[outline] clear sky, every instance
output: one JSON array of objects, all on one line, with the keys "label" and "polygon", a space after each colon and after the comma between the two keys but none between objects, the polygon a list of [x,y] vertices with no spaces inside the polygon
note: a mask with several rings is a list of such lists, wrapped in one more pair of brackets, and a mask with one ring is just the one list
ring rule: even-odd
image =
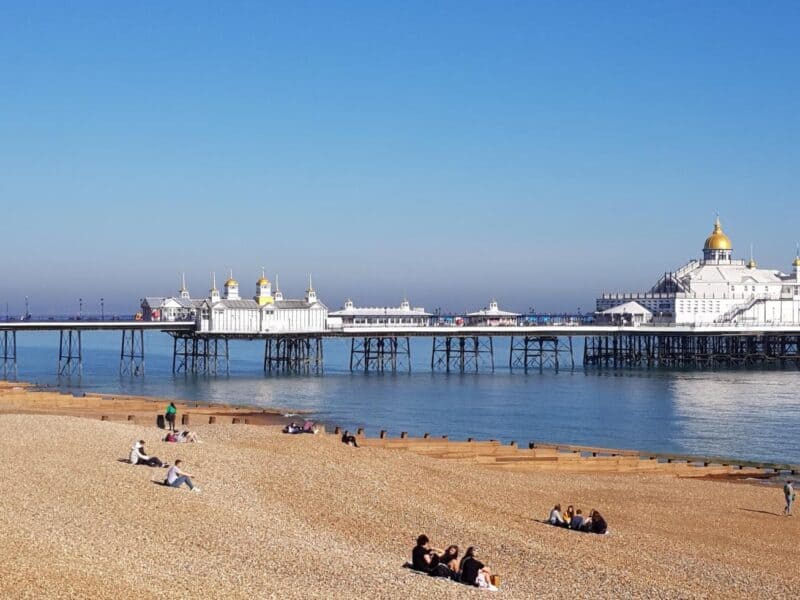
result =
[{"label": "clear sky", "polygon": [[359,304],[396,304],[405,293],[416,304],[454,310],[484,306],[492,295],[507,309],[590,310],[599,291],[647,289],[662,273],[698,256],[717,210],[739,256],[748,254],[751,242],[760,265],[789,269],[797,241],[800,193],[800,3],[796,2],[283,2],[0,2],[0,232],[3,252],[0,300],[20,312],[28,294],[34,312],[77,310],[78,296],[89,309],[105,296],[107,310],[132,311],[141,296],[174,293],[183,270],[193,296],[205,295],[214,270],[220,282],[230,267],[248,295],[263,265],[288,297],[301,296],[309,271],[322,300],[336,308],[350,295]]}]

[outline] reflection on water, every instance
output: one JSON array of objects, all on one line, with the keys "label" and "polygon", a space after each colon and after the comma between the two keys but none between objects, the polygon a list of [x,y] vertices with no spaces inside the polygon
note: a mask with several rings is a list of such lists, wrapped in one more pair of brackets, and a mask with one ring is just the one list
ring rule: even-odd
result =
[{"label": "reflection on water", "polygon": [[[523,445],[533,440],[795,462],[800,463],[800,446],[793,436],[800,423],[800,403],[792,391],[800,379],[797,371],[662,372],[658,371],[585,372],[580,369],[558,373],[510,373],[507,368],[507,342],[496,342],[496,373],[458,374],[430,373],[430,340],[412,340],[412,374],[352,374],[347,371],[349,345],[342,341],[325,341],[326,370],[323,376],[263,376],[263,345],[254,342],[231,344],[231,373],[230,377],[176,376],[171,375],[171,338],[160,333],[146,335],[146,378],[119,378],[119,334],[99,333],[84,336],[84,376],[79,384],[81,389],[111,393],[143,394],[205,401],[310,410],[329,423],[353,429],[361,425],[375,435],[380,428],[395,434],[405,430],[411,433],[514,440]],[[57,336],[49,334],[19,336],[19,379],[56,384]]]}]

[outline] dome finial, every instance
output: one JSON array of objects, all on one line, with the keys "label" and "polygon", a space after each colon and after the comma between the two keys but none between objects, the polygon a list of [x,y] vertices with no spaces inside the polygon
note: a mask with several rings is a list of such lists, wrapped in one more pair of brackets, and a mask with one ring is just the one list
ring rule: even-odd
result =
[{"label": "dome finial", "polygon": [[732,244],[727,235],[723,232],[718,214],[717,213],[712,233],[707,238],[704,245],[704,251],[715,250],[732,250]]}]

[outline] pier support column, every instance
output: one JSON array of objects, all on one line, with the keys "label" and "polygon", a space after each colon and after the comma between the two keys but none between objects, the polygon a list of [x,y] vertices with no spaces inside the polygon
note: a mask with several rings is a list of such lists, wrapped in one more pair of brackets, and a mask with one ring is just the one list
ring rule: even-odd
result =
[{"label": "pier support column", "polygon": [[264,371],[270,373],[321,373],[323,365],[323,345],[321,336],[303,336],[281,335],[266,338],[264,361]]},{"label": "pier support column", "polygon": [[122,336],[120,358],[120,375],[139,376],[143,376],[145,371],[144,348],[144,334],[143,330],[130,330],[122,329]]},{"label": "pier support column", "polygon": [[64,376],[70,377],[74,375],[82,377],[82,343],[80,330],[60,330],[60,337],[58,367],[57,373],[59,377]]},{"label": "pier support column", "polygon": [[0,361],[2,361],[2,375],[3,379],[16,379],[17,375],[17,359],[16,336],[16,331],[3,330],[0,336]]},{"label": "pier support column", "polygon": [[366,373],[371,371],[382,372],[388,371],[395,373],[401,370],[411,372],[410,342],[408,337],[388,336],[376,336],[378,337],[351,338],[350,371],[362,370]]},{"label": "pier support column", "polygon": [[225,336],[215,336],[178,333],[173,335],[173,364],[172,369],[174,374],[185,373],[192,373],[208,375],[229,374],[229,339]]},{"label": "pier support column", "polygon": [[[574,359],[571,335],[564,339],[554,336],[525,336],[523,337],[512,337],[511,342],[509,360],[509,366],[510,370],[523,369],[526,373],[531,369],[537,369],[541,372],[546,368],[552,368],[557,372],[562,366],[568,364],[570,369],[574,369]],[[589,348],[589,339],[585,347]],[[587,356],[585,348],[584,356]]]},{"label": "pier support column", "polygon": [[478,372],[481,368],[494,370],[493,337],[487,337],[463,335],[459,336],[433,337],[431,364],[432,370],[440,369],[448,372],[455,371],[463,373],[469,371]]}]

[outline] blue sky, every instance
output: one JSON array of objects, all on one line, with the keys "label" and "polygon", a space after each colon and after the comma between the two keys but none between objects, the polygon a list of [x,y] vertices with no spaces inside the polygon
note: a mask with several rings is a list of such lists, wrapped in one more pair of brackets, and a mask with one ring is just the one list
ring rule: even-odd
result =
[{"label": "blue sky", "polygon": [[406,293],[415,304],[457,310],[484,305],[492,295],[510,308],[552,310],[590,309],[597,292],[646,288],[663,272],[697,256],[718,210],[740,256],[753,244],[759,264],[788,269],[798,240],[800,105],[800,4],[793,2],[459,2],[384,3],[140,2],[3,2],[0,7],[0,231],[4,252],[0,301],[20,311],[28,294],[35,312],[76,310],[79,296],[88,307],[105,297],[108,310],[132,310],[141,296],[174,292],[182,270],[195,296],[208,290],[211,270],[222,276],[230,267],[248,294],[264,265],[271,280],[277,271],[285,295],[300,296],[310,271],[321,298],[333,308],[350,295],[360,304],[396,303]]}]

